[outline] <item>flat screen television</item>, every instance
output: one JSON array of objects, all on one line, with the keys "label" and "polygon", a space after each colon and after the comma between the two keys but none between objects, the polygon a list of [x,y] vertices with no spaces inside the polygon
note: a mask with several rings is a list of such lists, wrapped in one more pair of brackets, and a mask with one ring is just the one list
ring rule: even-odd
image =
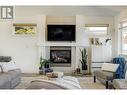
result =
[{"label": "flat screen television", "polygon": [[76,35],[75,30],[75,25],[47,25],[47,40],[50,41],[75,41],[75,33]]}]

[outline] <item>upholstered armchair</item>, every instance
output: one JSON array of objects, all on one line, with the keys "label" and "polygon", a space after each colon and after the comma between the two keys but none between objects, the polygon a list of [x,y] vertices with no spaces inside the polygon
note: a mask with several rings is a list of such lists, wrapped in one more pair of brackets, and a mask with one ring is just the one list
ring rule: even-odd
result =
[{"label": "upholstered armchair", "polygon": [[118,68],[119,64],[108,63],[104,63],[102,66],[101,70],[96,70],[93,72],[94,76],[94,84],[96,81],[96,79],[100,80],[101,82],[105,82],[106,86],[106,90],[107,88],[108,90],[109,82],[112,82],[115,77],[115,73]]}]

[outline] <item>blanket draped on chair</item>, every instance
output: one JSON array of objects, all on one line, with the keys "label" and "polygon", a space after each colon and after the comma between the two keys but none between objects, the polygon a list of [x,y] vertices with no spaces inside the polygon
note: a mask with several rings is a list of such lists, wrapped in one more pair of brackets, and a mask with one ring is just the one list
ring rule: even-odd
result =
[{"label": "blanket draped on chair", "polygon": [[122,57],[116,57],[114,58],[113,59],[113,63],[115,64],[119,64],[119,66],[115,74],[115,78],[120,79],[126,78],[125,77],[125,59]]}]

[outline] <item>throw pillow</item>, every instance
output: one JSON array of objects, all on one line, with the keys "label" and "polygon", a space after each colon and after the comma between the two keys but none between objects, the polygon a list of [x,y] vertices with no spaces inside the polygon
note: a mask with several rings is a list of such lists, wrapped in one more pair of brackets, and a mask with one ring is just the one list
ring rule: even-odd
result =
[{"label": "throw pillow", "polygon": [[3,71],[2,66],[2,62],[0,62],[0,73],[4,72]]},{"label": "throw pillow", "polygon": [[4,72],[2,70],[2,66],[0,64],[0,73]]},{"label": "throw pillow", "polygon": [[125,81],[127,81],[127,72],[126,70],[125,77]]},{"label": "throw pillow", "polygon": [[116,72],[117,68],[118,70],[119,64],[108,63],[104,63],[102,66],[101,70],[105,71]]},{"label": "throw pillow", "polygon": [[2,65],[3,72],[7,72],[11,70],[18,69],[18,68],[14,62],[12,61],[8,62],[2,62],[1,67]]},{"label": "throw pillow", "polygon": [[10,62],[12,60],[11,56],[0,56],[0,62]]}]

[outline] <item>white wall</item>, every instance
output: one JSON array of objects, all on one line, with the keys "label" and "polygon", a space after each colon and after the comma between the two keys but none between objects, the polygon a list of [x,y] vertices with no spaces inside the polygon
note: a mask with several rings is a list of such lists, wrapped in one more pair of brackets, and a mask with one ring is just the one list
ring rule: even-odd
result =
[{"label": "white wall", "polygon": [[43,29],[41,29],[46,27],[43,27],[43,15],[40,16],[42,18],[39,18],[39,16],[20,16],[16,17],[18,16],[16,16],[15,20],[10,22],[0,22],[0,44],[1,42],[0,49],[0,55],[5,55],[12,56],[12,57],[16,63],[21,69],[23,73],[37,73],[38,71],[38,65],[39,67],[38,58],[38,48],[37,43],[39,38],[40,39],[38,35],[34,37],[32,37],[16,36],[12,35],[13,28],[12,30],[13,26],[13,23],[33,23],[37,24],[37,33],[41,35],[42,33],[39,32],[43,32]]},{"label": "white wall", "polygon": [[[13,57],[17,64],[22,70],[23,73],[37,73],[38,71],[39,62],[39,58],[38,56],[40,55],[41,51],[39,51],[43,48],[43,50],[42,52],[45,53],[45,47],[41,47],[40,47],[36,44],[45,43],[45,33],[46,17],[43,11],[41,12],[42,9],[37,11],[38,10],[34,10],[34,7],[29,9],[28,7],[26,11],[25,8],[21,8],[16,7],[15,14],[15,19],[14,21],[6,22],[0,22],[0,55],[9,55]],[[85,16],[81,14],[80,15],[76,15],[76,31],[77,37],[76,41],[79,46],[76,50],[77,57],[76,64],[79,64],[80,55],[79,48],[83,47],[82,46],[81,44],[85,45],[85,47],[89,48],[88,36],[83,32],[82,28],[83,28],[85,24],[106,24],[110,24],[111,28],[113,25],[113,18],[111,17],[95,17],[97,16],[91,17]],[[18,23],[33,23],[37,24],[37,29],[38,35],[34,37],[17,37],[12,35],[12,24],[13,22]],[[111,29],[111,33],[112,35],[112,31]],[[63,70],[66,71],[66,69]],[[42,15],[43,13],[44,15]],[[68,13],[67,15],[69,15]],[[57,12],[56,13],[57,15]]]},{"label": "white wall", "polygon": [[37,68],[36,70],[37,64],[37,51],[36,53],[37,49],[36,43],[37,41],[37,37],[16,37],[12,35],[12,23],[0,23],[0,44],[1,42],[0,49],[0,55],[5,55],[12,56],[12,57],[16,63],[22,70],[24,72],[37,72]]}]

